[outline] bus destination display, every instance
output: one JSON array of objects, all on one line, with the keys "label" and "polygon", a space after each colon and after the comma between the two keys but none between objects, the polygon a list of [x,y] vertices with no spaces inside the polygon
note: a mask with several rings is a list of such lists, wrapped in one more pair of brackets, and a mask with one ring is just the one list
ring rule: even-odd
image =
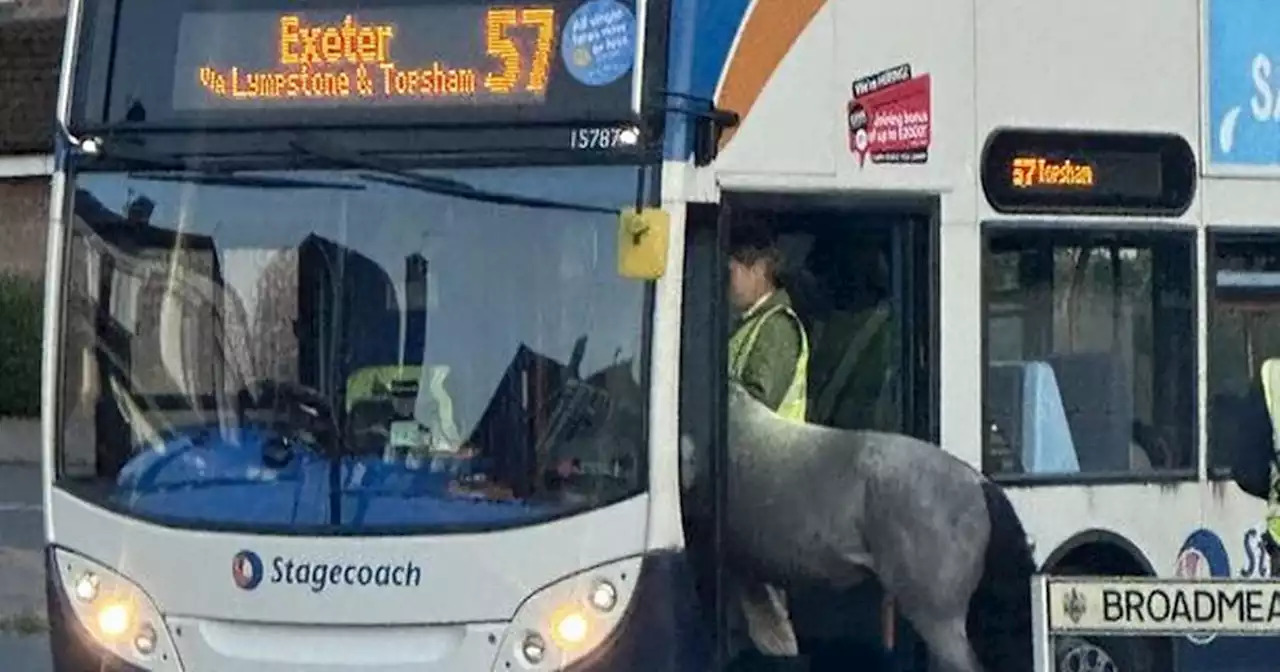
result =
[{"label": "bus destination display", "polygon": [[1053,188],[1068,188],[1091,189],[1097,186],[1094,166],[1087,162],[1074,162],[1069,158],[1061,161],[1028,155],[1014,156],[1012,161],[1011,182],[1013,186],[1020,189]]},{"label": "bus destination display", "polygon": [[174,110],[259,109],[310,107],[543,105],[556,77],[572,77],[576,86],[601,87],[613,84],[631,72],[635,54],[635,18],[628,7],[612,0],[592,0],[565,13],[563,2],[518,5],[435,4],[328,11],[257,12],[190,12],[181,17],[172,100]]},{"label": "bus destination display", "polygon": [[987,147],[982,168],[983,188],[993,208],[1000,212],[1054,212],[1086,214],[1141,214],[1182,212],[1189,204],[1195,177],[1194,156],[1185,141],[1175,136],[1021,131],[1002,131],[994,134]]},{"label": "bus destination display", "polygon": [[1094,152],[1086,155],[1054,157],[1026,152],[1015,155],[1010,162],[1009,178],[1011,187],[1017,190],[1037,191],[1044,193],[1127,193],[1145,198],[1157,197],[1161,190],[1160,156],[1138,153]]}]

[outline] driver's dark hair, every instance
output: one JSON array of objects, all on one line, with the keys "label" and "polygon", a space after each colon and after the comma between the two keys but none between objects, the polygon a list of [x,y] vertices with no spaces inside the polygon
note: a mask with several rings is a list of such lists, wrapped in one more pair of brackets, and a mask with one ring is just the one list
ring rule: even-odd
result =
[{"label": "driver's dark hair", "polygon": [[730,258],[748,266],[763,261],[766,276],[772,284],[779,285],[779,274],[785,260],[783,253],[777,244],[776,237],[764,224],[752,224],[735,228],[730,230],[729,251]]}]

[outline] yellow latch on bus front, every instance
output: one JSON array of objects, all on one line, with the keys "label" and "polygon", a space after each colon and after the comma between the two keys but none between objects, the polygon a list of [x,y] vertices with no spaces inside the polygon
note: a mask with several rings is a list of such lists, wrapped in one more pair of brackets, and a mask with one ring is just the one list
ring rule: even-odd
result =
[{"label": "yellow latch on bus front", "polygon": [[667,212],[659,208],[647,208],[640,211],[630,209],[622,211],[619,216],[618,247],[618,272],[621,277],[645,280],[656,280],[664,274],[667,260],[670,218]]}]

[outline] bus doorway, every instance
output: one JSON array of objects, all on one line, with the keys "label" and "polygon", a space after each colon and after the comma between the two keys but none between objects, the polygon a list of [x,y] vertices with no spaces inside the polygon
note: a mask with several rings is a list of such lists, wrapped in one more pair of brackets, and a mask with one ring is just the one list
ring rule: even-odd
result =
[{"label": "bus doorway", "polygon": [[[807,336],[806,422],[833,427],[887,431],[938,440],[937,347],[936,209],[929,203],[876,205],[789,195],[727,195],[722,206],[691,206],[687,218],[682,359],[681,432],[687,443],[714,448],[706,497],[686,496],[685,513],[691,555],[700,559],[703,606],[716,617],[722,669],[792,669],[754,654],[741,621],[729,548],[723,537],[727,506],[723,467],[729,458],[725,430],[725,393],[730,365],[730,339],[741,322],[742,308],[735,305],[729,260],[764,256],[777,262],[773,297],[758,297],[765,306],[781,301],[795,313]],[[834,591],[823,585],[788,588],[785,600],[805,667],[815,672],[846,669],[850,660],[883,660],[882,669],[924,670],[918,639],[884,600],[880,588],[871,580],[850,591]],[[818,509],[804,515],[824,516]]]}]

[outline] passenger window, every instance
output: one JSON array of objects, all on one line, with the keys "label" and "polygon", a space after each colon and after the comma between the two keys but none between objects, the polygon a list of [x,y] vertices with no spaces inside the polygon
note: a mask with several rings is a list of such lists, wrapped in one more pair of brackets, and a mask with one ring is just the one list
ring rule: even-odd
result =
[{"label": "passenger window", "polygon": [[1139,475],[1144,472],[1191,469],[1195,464],[1195,373],[1193,267],[1194,237],[1192,233],[1055,230],[1016,230],[988,227],[984,257],[986,321],[985,433],[984,472],[993,475],[1063,476],[1106,473]]},{"label": "passenger window", "polygon": [[[1270,426],[1255,427],[1250,407],[1262,398],[1258,377],[1265,361],[1280,356],[1280,242],[1275,235],[1215,233],[1210,235],[1211,261],[1208,281],[1211,285],[1208,363],[1209,397],[1209,462],[1211,473],[1216,476],[1227,476],[1233,463],[1232,449],[1260,445],[1249,436],[1261,431],[1269,436]],[[1268,456],[1262,455],[1263,466]]]}]

